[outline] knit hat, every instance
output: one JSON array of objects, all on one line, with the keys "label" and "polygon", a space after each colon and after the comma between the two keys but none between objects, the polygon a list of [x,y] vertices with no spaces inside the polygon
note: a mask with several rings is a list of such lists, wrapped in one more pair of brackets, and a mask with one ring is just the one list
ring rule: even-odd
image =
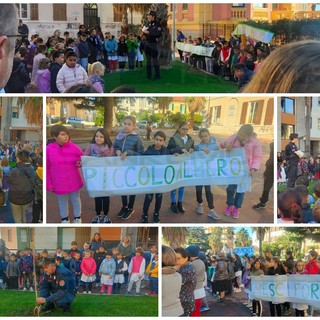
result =
[{"label": "knit hat", "polygon": [[252,125],[248,124],[243,125],[239,130],[238,133],[243,133],[249,135],[247,136],[251,136],[253,132],[254,129],[253,129]]},{"label": "knit hat", "polygon": [[190,257],[198,257],[200,251],[200,247],[196,245],[191,245],[187,247],[186,250],[188,253]]}]

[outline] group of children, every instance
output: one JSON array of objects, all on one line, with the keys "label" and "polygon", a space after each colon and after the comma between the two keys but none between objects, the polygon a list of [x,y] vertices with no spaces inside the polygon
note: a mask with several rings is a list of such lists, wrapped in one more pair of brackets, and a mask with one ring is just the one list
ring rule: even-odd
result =
[{"label": "group of children", "polygon": [[312,186],[310,186],[310,181],[307,176],[300,176],[295,182],[295,188],[288,188],[278,193],[278,223],[306,223],[311,224],[320,223],[320,182],[314,182]]},{"label": "group of children", "polygon": [[140,36],[136,37],[132,34],[122,34],[118,41],[107,32],[104,38],[96,29],[87,30],[82,24],[79,29],[77,39],[71,38],[66,31],[64,38],[60,38],[60,33],[57,29],[53,36],[45,43],[43,39],[37,34],[32,35],[30,43],[27,39],[23,39],[22,45],[16,51],[14,61],[12,74],[5,88],[6,92],[11,93],[24,93],[28,85],[33,92],[46,93],[58,93],[75,92],[80,85],[86,85],[90,87],[92,92],[100,93],[104,93],[104,77],[106,67],[109,72],[115,72],[118,66],[120,71],[124,71],[127,61],[129,70],[134,70],[135,66],[140,69],[144,60],[143,53],[144,45]]},{"label": "group of children", "polygon": [[[228,150],[235,148],[244,148],[251,177],[259,169],[262,159],[262,150],[261,145],[251,125],[243,125],[239,131],[218,145],[214,137],[210,136],[209,129],[201,129],[199,133],[201,143],[195,147],[193,138],[188,134],[189,126],[186,122],[180,123],[176,132],[169,140],[167,147],[165,146],[166,134],[162,131],[157,131],[154,135],[154,144],[150,146],[144,151],[143,143],[136,125],[136,118],[132,116],[126,116],[123,120],[123,127],[118,134],[113,145],[106,129],[97,129],[91,142],[84,152],[75,144],[70,141],[70,131],[62,125],[54,125],[51,129],[52,142],[47,145],[47,190],[52,191],[57,195],[62,223],[70,223],[68,209],[68,199],[70,199],[73,206],[75,224],[81,222],[81,206],[80,191],[83,186],[83,181],[79,170],[82,155],[101,157],[118,156],[125,162],[126,156],[153,155],[169,155],[190,154],[195,151],[209,153],[220,148]],[[229,185],[227,189],[227,206],[224,212],[224,216],[231,216],[235,219],[239,218],[239,211],[243,202],[245,189],[240,190],[237,185]],[[110,197],[99,197],[94,199],[96,216],[91,222],[96,223],[101,222],[106,223],[112,222],[108,216]],[[172,213],[183,213],[187,210],[183,207],[184,187],[180,187],[177,191],[173,189],[170,193]],[[129,219],[134,212],[135,195],[126,196],[122,195],[122,207],[117,217],[123,220]],[[208,217],[217,220],[221,217],[214,211],[213,196],[209,184],[205,189],[209,209]],[[141,223],[148,223],[148,210],[153,199],[154,193],[146,195],[144,202]],[[156,193],[155,198],[155,207],[153,215],[153,222],[157,224],[160,220],[159,216],[162,200],[162,193]],[[204,211],[203,206],[202,192],[203,186],[196,186],[197,206],[196,212],[201,215]],[[176,194],[178,192],[178,200]]]},{"label": "group of children", "polygon": [[[62,250],[61,247],[57,247],[54,257],[54,261],[58,266],[62,266],[70,270],[74,274],[76,283],[76,289],[79,294],[81,283],[83,289],[82,293],[91,295],[94,281],[96,283],[96,287],[100,287],[100,294],[121,294],[122,284],[128,284],[126,291],[126,295],[140,295],[141,285],[143,278],[148,279],[150,288],[149,295],[158,295],[158,255],[156,246],[151,246],[149,259],[144,257],[144,249],[140,246],[136,247],[133,256],[129,259],[124,257],[122,253],[115,248],[111,250],[106,250],[104,245],[100,245],[97,250],[90,249],[90,243],[85,243],[84,249],[77,250],[77,241],[72,241],[70,250]],[[51,258],[45,248],[41,254],[32,252],[29,247],[22,250],[18,250],[17,254],[8,252],[4,254],[0,253],[0,276],[3,288],[28,290],[33,291],[35,287],[44,277],[44,272],[41,266],[43,260]],[[135,284],[135,294],[130,292]]]}]

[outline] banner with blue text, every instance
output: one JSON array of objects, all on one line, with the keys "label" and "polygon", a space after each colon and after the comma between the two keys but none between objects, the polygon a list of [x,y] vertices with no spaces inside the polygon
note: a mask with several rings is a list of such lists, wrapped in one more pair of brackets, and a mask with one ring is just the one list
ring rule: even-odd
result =
[{"label": "banner with blue text", "polygon": [[96,197],[118,195],[130,195],[152,193],[159,193],[168,192],[174,189],[184,186],[209,185],[223,185],[234,184],[247,188],[251,181],[243,147],[229,151],[221,150],[213,151],[208,154],[201,152],[195,152],[189,155],[184,154],[177,156],[172,155],[164,156],[131,156],[122,161],[120,157],[93,157],[85,156],[81,157],[83,177],[90,197]]}]

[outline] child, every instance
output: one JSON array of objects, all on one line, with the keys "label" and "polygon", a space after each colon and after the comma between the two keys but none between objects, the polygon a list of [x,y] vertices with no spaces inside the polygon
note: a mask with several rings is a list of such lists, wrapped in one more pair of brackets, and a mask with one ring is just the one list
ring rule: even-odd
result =
[{"label": "child", "polygon": [[[252,178],[253,173],[259,170],[260,165],[262,161],[262,149],[261,144],[257,137],[256,133],[254,133],[253,128],[250,124],[245,124],[240,128],[238,132],[230,137],[226,140],[220,143],[220,147],[227,150],[231,150],[235,148],[244,148],[249,170],[250,171],[250,175]],[[239,219],[239,209],[241,208],[244,198],[244,191],[250,191],[248,190],[244,190],[237,185],[233,184],[227,186],[227,206],[224,212],[225,217],[231,215],[234,219]],[[245,189],[251,189],[250,185]]]},{"label": "child", "polygon": [[7,205],[8,193],[9,190],[8,175],[11,170],[11,167],[9,166],[9,162],[7,158],[3,158],[1,161],[1,167],[3,175],[2,182],[2,189],[5,193],[5,202],[3,206],[4,207],[8,206]]},{"label": "child", "polygon": [[[139,155],[143,153],[143,145],[142,140],[136,127],[136,118],[132,116],[126,116],[123,120],[123,127],[117,136],[113,146],[115,151],[115,154],[123,160],[125,160],[127,156],[134,156]],[[134,212],[133,208],[135,200],[135,195],[129,195],[129,204],[128,201],[127,196],[122,196],[122,208],[118,214],[118,218],[124,220],[129,219]]]},{"label": "child", "polygon": [[91,294],[92,286],[92,284],[95,280],[96,264],[94,260],[91,256],[91,252],[87,249],[84,254],[84,256],[81,263],[81,272],[82,270],[81,280],[83,283],[83,293]]},{"label": "child", "polygon": [[55,257],[62,257],[62,249],[59,245],[57,248],[56,246],[56,252],[54,256]]},{"label": "child", "polygon": [[[100,279],[99,269],[102,262],[105,258],[106,254],[105,249],[103,245],[100,245],[100,246],[97,251],[95,251],[94,255],[94,259],[96,263],[97,267],[96,272],[96,287],[101,286]],[[92,251],[92,248],[91,249]]]},{"label": "child", "polygon": [[144,58],[143,54],[144,48],[144,44],[140,36],[137,36],[138,47],[136,53],[136,68],[138,69],[142,69]]},{"label": "child", "polygon": [[[144,155],[170,155],[170,152],[164,145],[166,138],[166,134],[162,131],[157,131],[154,135],[154,139],[155,143],[151,147],[150,145],[144,153]],[[143,213],[141,222],[144,223],[148,223],[148,211],[151,203],[153,199],[154,194],[146,194],[143,207]],[[159,214],[161,206],[162,200],[162,193],[156,193],[155,196],[155,209],[153,215],[153,223],[158,223],[160,222],[159,218]]]},{"label": "child", "polygon": [[42,58],[39,62],[39,64],[36,76],[35,82],[37,86],[39,94],[40,93],[50,93],[51,91],[51,76],[49,68],[50,66],[50,60],[47,58]]},{"label": "child", "polygon": [[124,36],[120,36],[118,44],[118,48],[117,51],[118,55],[119,69],[121,72],[125,71],[124,69],[126,64],[128,51],[127,45],[125,41],[125,37]]},{"label": "child", "polygon": [[77,247],[77,243],[76,241],[72,241],[71,244],[71,248],[68,253],[72,258],[74,257],[76,253],[80,253],[80,252]]},{"label": "child", "polygon": [[6,271],[8,289],[18,289],[18,279],[20,275],[19,263],[16,258],[17,258],[15,254],[11,254],[10,259],[7,266]]},{"label": "child", "polygon": [[59,207],[60,216],[62,220],[62,223],[70,223],[68,215],[68,202],[70,198],[73,207],[74,217],[74,223],[81,223],[81,206],[80,191],[83,186],[82,178],[79,171],[80,161],[83,154],[82,150],[75,144],[70,141],[70,132],[64,125],[54,125],[51,129],[51,136],[54,138],[55,142],[49,143],[46,148],[47,152],[47,190],[55,193],[57,196]]},{"label": "child", "polygon": [[155,254],[153,261],[151,261],[147,267],[146,272],[149,276],[150,286],[150,293],[149,291],[148,295],[158,295],[158,254]]},{"label": "child", "polygon": [[71,87],[77,84],[86,84],[88,77],[86,72],[84,68],[77,63],[77,57],[76,53],[72,51],[68,51],[65,55],[65,63],[59,71],[57,77],[57,82],[56,80],[57,87],[60,93],[64,92]]},{"label": "child", "polygon": [[281,217],[278,223],[301,223],[302,221],[302,200],[300,195],[296,190],[291,188],[288,188],[278,194],[278,208],[281,214]]},{"label": "child", "polygon": [[77,47],[79,55],[79,62],[82,67],[87,71],[88,65],[88,58],[90,54],[90,49],[87,41],[87,37],[86,33],[81,33],[79,38],[79,42]]},{"label": "child", "polygon": [[134,39],[134,37],[132,33],[131,32],[128,36],[128,40],[126,42],[128,54],[128,58],[129,70],[134,70],[134,66],[136,54],[138,46],[138,42]]},{"label": "child", "polygon": [[[251,266],[251,270],[249,275],[247,277],[248,280],[250,280],[250,284],[249,286],[251,289],[251,284],[252,276],[260,276],[264,275],[264,267],[259,259],[256,259]],[[261,317],[262,315],[262,304],[261,300],[252,299],[252,315],[255,316]],[[258,306],[258,313],[256,313],[257,309]]]},{"label": "child", "polygon": [[130,279],[126,295],[132,295],[131,292],[132,287],[135,282],[136,284],[136,293],[133,295],[140,296],[140,291],[141,283],[144,275],[145,269],[145,260],[143,256],[143,248],[138,246],[135,250],[135,256],[131,259],[128,270]]},{"label": "child", "polygon": [[24,250],[24,255],[21,256],[19,263],[20,273],[21,271],[23,282],[23,291],[27,291],[28,283],[29,285],[29,290],[33,292],[33,256],[30,251],[30,248],[26,247]]},{"label": "child", "polygon": [[[292,303],[292,308],[294,308],[295,309],[296,317],[300,317],[300,316],[304,317],[305,316],[305,312],[308,308],[308,305],[306,304],[296,303]],[[308,273],[305,269],[304,264],[302,260],[298,260],[295,264],[295,269],[296,271],[291,274],[308,274]]]},{"label": "child", "polygon": [[320,202],[319,200],[314,203],[313,211],[312,209],[313,213],[313,220],[309,223],[320,223]]},{"label": "child", "polygon": [[116,254],[116,268],[114,280],[114,293],[116,294],[120,294],[122,282],[123,283],[125,282],[124,273],[128,270],[128,266],[126,262],[123,258],[123,255],[119,252],[117,253]]},{"label": "child", "polygon": [[[108,132],[103,128],[101,128],[96,130],[91,142],[91,144],[87,146],[85,150],[84,155],[88,156],[99,157],[109,157],[114,155],[114,149],[110,138]],[[92,223],[112,223],[108,216],[110,200],[109,195],[104,197],[95,197],[95,205],[96,217],[92,221]],[[104,215],[105,216],[100,216],[102,210]],[[95,62],[100,64],[100,62]]]},{"label": "child", "polygon": [[101,293],[102,295],[105,291],[107,285],[107,294],[111,296],[113,284],[113,280],[116,270],[116,263],[114,259],[113,258],[111,250],[106,252],[106,257],[102,262],[99,269],[99,273],[101,276],[101,284],[102,284],[101,289]]},{"label": "child", "polygon": [[[181,122],[179,126],[174,135],[169,139],[168,146],[170,153],[176,156],[180,154],[191,154],[194,150],[194,142],[193,138],[189,135],[187,133],[189,129],[189,125],[185,122]],[[176,201],[176,189],[171,191],[170,195],[171,199],[171,209],[174,213],[178,213],[178,212],[182,213],[186,212],[183,206],[184,191],[184,187],[180,187],[178,190],[178,204]]]},{"label": "child", "polygon": [[[62,253],[62,257],[61,261],[65,268],[70,269],[70,264],[73,256],[69,253],[67,252],[69,251],[65,250]],[[57,259],[60,257],[55,258]]]},{"label": "child", "polygon": [[[208,154],[212,151],[219,150],[219,148],[214,137],[211,137],[208,129],[203,128],[199,132],[199,138],[200,136],[201,143],[195,147],[195,151],[202,151]],[[209,209],[208,216],[209,217],[215,220],[217,220],[221,219],[219,215],[215,212],[213,202],[213,195],[211,191],[211,185],[206,185],[208,186],[204,186]],[[198,214],[203,214],[203,205],[202,192],[203,186],[196,186],[196,195],[198,204],[197,206],[197,210],[196,210]]]},{"label": "child", "polygon": [[43,176],[43,162],[42,158],[40,158],[36,161],[38,166],[35,173],[34,197],[32,211],[32,223],[42,223],[43,219],[43,180],[42,182]]},{"label": "child", "polygon": [[81,256],[80,252],[77,252],[71,260],[70,263],[70,270],[75,276],[75,287],[78,292],[80,282],[81,274],[81,265],[82,259],[81,261]]},{"label": "child", "polygon": [[38,46],[37,47],[35,51],[36,54],[33,59],[33,63],[31,80],[34,84],[35,82],[37,73],[39,65],[40,60],[44,58],[46,58],[47,47],[43,44]]},{"label": "child", "polygon": [[54,93],[59,93],[56,82],[58,73],[62,67],[62,66],[64,63],[64,52],[56,50],[55,49],[52,53],[52,62],[50,65],[50,78],[51,92]]},{"label": "child", "polygon": [[92,84],[93,88],[99,93],[104,93],[104,80],[100,77],[104,75],[105,70],[105,66],[100,62],[96,62],[92,64],[89,64],[88,69],[89,79]]},{"label": "child", "polygon": [[286,176],[285,167],[285,160],[283,161],[282,162],[278,164],[278,172],[279,174],[277,182],[281,185],[281,184],[285,184],[287,180]]},{"label": "child", "polygon": [[310,204],[308,204],[308,196],[309,196],[308,192],[308,188],[304,185],[299,185],[294,188],[299,194],[300,194],[302,202],[302,213],[301,211],[302,217],[302,223],[308,223],[312,221],[313,221],[313,213]]},{"label": "child", "polygon": [[104,45],[105,53],[106,51],[109,67],[109,69],[110,73],[115,72],[117,68],[118,55],[117,57],[118,44],[116,40],[114,35],[113,35],[106,40],[105,39]]},{"label": "child", "polygon": [[244,286],[244,290],[247,295],[247,301],[243,303],[243,304],[249,308],[252,306],[251,300],[250,297],[250,290],[251,280],[250,276],[251,270],[251,266],[250,262],[247,262],[246,265],[245,270],[242,276],[242,282]]}]

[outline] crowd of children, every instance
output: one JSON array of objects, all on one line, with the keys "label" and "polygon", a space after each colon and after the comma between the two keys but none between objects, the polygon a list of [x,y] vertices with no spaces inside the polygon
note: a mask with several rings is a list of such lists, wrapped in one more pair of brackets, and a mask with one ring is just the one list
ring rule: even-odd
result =
[{"label": "crowd of children", "polygon": [[[174,250],[166,246],[162,246],[162,270],[163,284],[162,311],[164,316],[194,316],[211,309],[206,297],[209,293],[214,299],[214,303],[224,303],[228,306],[228,297],[233,294],[238,294],[245,291],[247,299],[242,304],[250,309],[252,316],[260,317],[266,314],[263,308],[263,301],[252,297],[251,284],[253,277],[268,275],[284,275],[288,274],[297,275],[315,275],[320,274],[320,264],[317,251],[311,249],[304,260],[295,260],[291,251],[286,251],[285,259],[281,260],[273,256],[270,250],[266,250],[264,257],[245,255],[241,257],[235,253],[222,251],[216,255],[206,255],[200,251],[199,247],[194,244],[185,249],[180,247]],[[296,316],[312,316],[315,308],[302,303],[279,303],[275,302],[269,302],[270,316],[289,316],[294,311]],[[201,286],[196,286],[200,278]]]},{"label": "crowd of children", "polygon": [[[195,151],[208,153],[219,148],[229,150],[236,148],[244,148],[251,178],[259,168],[262,161],[262,147],[252,126],[247,124],[242,126],[236,133],[218,145],[207,129],[201,129],[199,133],[201,143],[195,147],[193,138],[188,134],[189,126],[186,122],[182,122],[175,133],[169,140],[167,147],[165,145],[166,135],[162,130],[154,133],[154,144],[144,151],[143,143],[138,131],[135,116],[126,116],[123,120],[123,127],[118,134],[113,145],[107,132],[103,129],[97,129],[91,142],[86,148],[84,153],[79,147],[70,141],[70,132],[64,125],[54,125],[51,129],[52,142],[47,145],[47,190],[52,191],[57,195],[62,223],[70,223],[68,209],[68,198],[72,201],[75,223],[81,223],[81,206],[80,189],[84,186],[79,168],[82,155],[101,157],[117,156],[124,160],[127,156],[150,155],[169,155],[190,154]],[[250,191],[250,183],[246,186],[229,185],[227,189],[227,206],[224,212],[224,216],[231,216],[235,219],[239,219],[239,212],[244,199],[244,191]],[[111,223],[108,216],[110,200],[108,196],[95,198],[95,210],[96,214],[91,223]],[[117,217],[123,220],[129,219],[134,212],[135,195],[122,195],[122,207]],[[178,202],[176,198],[176,190],[172,190],[170,194],[171,200],[171,210],[175,213],[184,213],[185,209],[183,205],[184,187],[179,187],[178,192]],[[209,184],[205,189],[209,210],[207,216],[215,220],[221,219],[218,213],[214,211],[213,196]],[[153,193],[145,195],[141,223],[148,223],[148,213],[154,194]],[[157,224],[160,220],[159,215],[162,202],[162,193],[155,193],[155,208],[153,214],[153,222]],[[202,186],[196,186],[196,193],[198,202],[196,212],[201,215],[203,211]],[[56,160],[68,157],[69,162]]]},{"label": "crowd of children", "polygon": [[99,27],[88,30],[84,25],[80,25],[77,38],[71,38],[69,32],[65,32],[63,39],[60,35],[60,31],[56,30],[53,35],[46,40],[41,38],[39,34],[35,34],[31,36],[30,41],[25,37],[22,41],[20,47],[16,49],[12,74],[5,88],[7,93],[23,93],[26,91],[44,93],[59,93],[74,92],[79,84],[89,85],[91,92],[104,93],[104,79],[105,69],[109,72],[124,71],[128,62],[128,70],[141,69],[144,58],[143,54],[144,48],[144,44],[140,36],[135,37],[132,33],[128,34],[122,34],[118,40],[108,32],[103,36]]},{"label": "crowd of children", "polygon": [[[91,294],[93,289],[93,284],[100,289],[101,294],[112,294],[141,295],[141,285],[143,279],[149,280],[149,288],[148,295],[158,295],[158,262],[157,245],[152,245],[149,251],[145,251],[140,245],[134,249],[129,258],[125,258],[124,254],[116,248],[106,249],[106,245],[103,240],[96,251],[92,243],[86,243],[80,250],[76,241],[72,241],[70,250],[64,250],[60,247],[57,247],[55,252],[49,255],[48,250],[44,249],[41,253],[34,252],[29,248],[12,252],[4,246],[0,248],[0,283],[3,289],[20,289],[24,291],[28,290],[33,291],[44,277],[44,272],[41,266],[44,259],[50,259],[58,265],[62,266],[70,270],[74,274],[76,283],[76,289],[78,293]],[[135,293],[130,292],[135,284]],[[5,243],[1,239],[1,243]]]}]

